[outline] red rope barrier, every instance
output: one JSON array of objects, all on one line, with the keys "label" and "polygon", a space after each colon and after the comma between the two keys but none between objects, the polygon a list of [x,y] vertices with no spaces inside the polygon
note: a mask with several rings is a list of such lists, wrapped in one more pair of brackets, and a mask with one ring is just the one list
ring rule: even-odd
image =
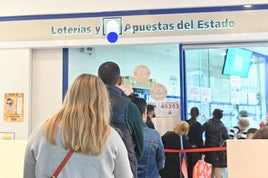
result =
[{"label": "red rope barrier", "polygon": [[167,153],[181,153],[196,152],[205,152],[220,151],[226,151],[226,147],[213,147],[209,148],[202,148],[186,149],[182,150],[176,149],[165,149],[163,150]]}]

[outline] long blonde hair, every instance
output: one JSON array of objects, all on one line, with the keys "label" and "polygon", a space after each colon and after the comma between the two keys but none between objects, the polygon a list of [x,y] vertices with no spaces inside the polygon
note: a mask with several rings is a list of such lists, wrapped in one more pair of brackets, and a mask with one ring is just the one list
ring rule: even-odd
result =
[{"label": "long blonde hair", "polygon": [[105,86],[101,79],[94,75],[88,74],[82,74],[75,80],[68,90],[62,107],[55,115],[44,124],[44,133],[49,143],[56,144],[56,136],[59,124],[61,124],[62,128],[62,136],[63,144],[65,149],[71,148],[78,152],[86,153],[90,153],[94,155],[100,154],[105,148],[108,137],[110,134],[111,128],[109,124],[110,111],[109,96]]}]

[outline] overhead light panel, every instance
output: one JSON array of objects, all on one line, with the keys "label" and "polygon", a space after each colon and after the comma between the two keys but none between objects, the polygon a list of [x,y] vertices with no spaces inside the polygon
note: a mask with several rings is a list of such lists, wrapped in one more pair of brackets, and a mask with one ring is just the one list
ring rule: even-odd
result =
[{"label": "overhead light panel", "polygon": [[247,4],[243,6],[246,8],[251,8],[252,6],[253,5]]}]

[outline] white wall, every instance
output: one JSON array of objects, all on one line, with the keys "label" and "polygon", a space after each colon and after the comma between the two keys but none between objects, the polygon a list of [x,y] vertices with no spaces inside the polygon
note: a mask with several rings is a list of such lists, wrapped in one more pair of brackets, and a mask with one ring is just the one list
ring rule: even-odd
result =
[{"label": "white wall", "polygon": [[[31,57],[31,50],[27,49],[9,49],[3,50],[3,48],[0,52],[0,67],[1,65],[0,74],[0,82],[1,80],[0,89],[0,132],[15,132],[15,139],[26,139],[30,130],[31,116],[29,109],[31,106],[31,76],[32,72],[31,63],[32,58]],[[24,122],[4,122],[3,118],[4,112],[4,103],[5,105],[4,96],[5,93],[24,93]]]},{"label": "white wall", "polygon": [[[2,132],[15,132],[15,139],[27,139],[35,125],[51,117],[59,108],[62,102],[62,49],[46,49],[41,50],[21,49],[0,49],[0,79],[1,83],[0,88],[0,137]],[[24,122],[4,122],[4,110],[5,102],[4,97],[5,93],[24,93]]]},{"label": "white wall", "polygon": [[32,87],[32,107],[30,108],[32,113],[32,127],[49,118],[58,110],[62,103],[62,49],[48,49],[44,50],[33,50],[33,64]]},{"label": "white wall", "polygon": [[[27,139],[32,129],[36,125],[52,116],[59,108],[62,102],[62,49],[46,49],[41,50],[21,49],[0,49],[0,79],[1,83],[0,88],[0,132],[15,132],[15,139]],[[24,93],[24,122],[4,122],[4,106],[5,102],[4,97],[4,93]]]}]

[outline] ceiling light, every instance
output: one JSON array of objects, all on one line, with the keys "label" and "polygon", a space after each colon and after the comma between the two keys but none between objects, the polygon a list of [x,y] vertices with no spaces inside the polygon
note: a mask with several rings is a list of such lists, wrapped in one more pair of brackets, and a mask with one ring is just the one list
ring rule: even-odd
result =
[{"label": "ceiling light", "polygon": [[253,6],[249,4],[248,4],[243,6],[246,8],[251,8]]}]

